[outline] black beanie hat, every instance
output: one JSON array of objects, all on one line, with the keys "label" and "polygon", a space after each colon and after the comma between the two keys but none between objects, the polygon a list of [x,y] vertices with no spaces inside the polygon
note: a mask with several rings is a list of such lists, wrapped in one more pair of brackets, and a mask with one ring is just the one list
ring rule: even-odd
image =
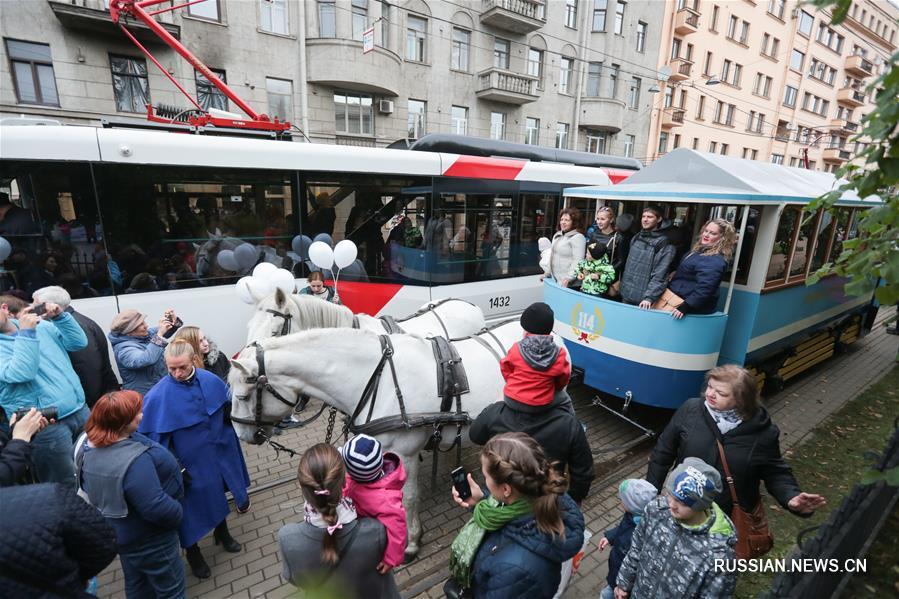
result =
[{"label": "black beanie hat", "polygon": [[520,319],[520,323],[525,331],[532,334],[541,335],[547,335],[552,332],[554,324],[554,313],[550,306],[542,302],[537,302],[530,305],[522,314]]}]

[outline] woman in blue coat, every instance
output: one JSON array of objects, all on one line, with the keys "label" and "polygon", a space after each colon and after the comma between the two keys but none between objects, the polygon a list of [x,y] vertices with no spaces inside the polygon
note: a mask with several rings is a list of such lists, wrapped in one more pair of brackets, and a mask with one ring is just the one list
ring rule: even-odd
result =
[{"label": "woman in blue coat", "polygon": [[108,336],[125,390],[132,390],[145,395],[167,372],[163,356],[166,339],[171,336],[176,318],[174,313],[170,308],[160,320],[157,327],[149,327],[143,314],[133,309],[125,309],[113,319]]},{"label": "woman in blue coat", "polygon": [[116,391],[102,396],[95,405],[85,427],[87,442],[81,446],[76,459],[79,482],[91,504],[97,508],[116,532],[116,541],[125,581],[125,594],[128,599],[151,597],[159,599],[180,599],[185,597],[186,589],[184,570],[180,556],[178,530],[182,520],[183,485],[179,466],[173,455],[159,444],[136,432],[142,417],[142,398],[135,391]]},{"label": "woman in blue coat", "polygon": [[183,467],[186,491],[182,503],[184,514],[179,533],[182,546],[186,548],[188,561],[195,576],[206,579],[212,574],[197,545],[200,539],[214,529],[215,542],[230,552],[239,552],[243,548],[229,534],[226,518],[230,510],[225,492],[230,490],[240,513],[249,509],[248,487],[250,482],[241,448],[226,411],[230,404],[226,385],[216,375],[194,366],[194,350],[188,341],[175,340],[165,349],[165,359],[169,374],[153,387],[144,398],[144,412],[139,431],[170,450]]},{"label": "woman in blue coat", "polygon": [[462,529],[452,545],[450,560],[451,579],[446,583],[451,589],[469,588],[475,598],[494,599],[515,599],[522,597],[551,599],[556,593],[560,584],[562,563],[574,557],[583,545],[585,524],[583,516],[574,501],[566,494],[567,478],[549,463],[542,449],[532,437],[523,433],[504,433],[493,437],[481,450],[481,465],[488,492],[486,496],[469,473],[468,481],[473,496],[463,501],[454,487],[452,496],[458,505],[473,509],[473,518]]},{"label": "woman in blue coat", "polygon": [[736,240],[736,231],[731,223],[721,218],[708,221],[704,226],[699,238],[691,251],[684,257],[667,287],[685,301],[672,311],[672,316],[678,320],[686,314],[708,314],[715,311],[717,304],[719,287],[733,253]]}]

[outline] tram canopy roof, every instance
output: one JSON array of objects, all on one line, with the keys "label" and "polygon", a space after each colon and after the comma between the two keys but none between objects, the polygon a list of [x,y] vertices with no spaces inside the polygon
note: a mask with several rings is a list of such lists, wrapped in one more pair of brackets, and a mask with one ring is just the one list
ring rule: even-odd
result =
[{"label": "tram canopy roof", "polygon": [[[784,166],[680,148],[668,153],[648,167],[631,175],[628,179],[612,187],[592,186],[565,188],[564,195],[571,197],[644,200],[652,202],[754,204],[805,203],[841,185],[845,180],[837,178],[830,173]],[[842,205],[869,205],[882,201],[878,196],[870,196],[862,200],[853,192],[844,194],[838,203]]]}]

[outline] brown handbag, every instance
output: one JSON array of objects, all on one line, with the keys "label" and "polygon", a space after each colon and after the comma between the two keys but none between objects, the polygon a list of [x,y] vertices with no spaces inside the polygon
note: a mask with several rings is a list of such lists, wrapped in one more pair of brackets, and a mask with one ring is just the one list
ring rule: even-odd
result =
[{"label": "brown handbag", "polygon": [[735,547],[736,557],[740,559],[751,559],[765,554],[773,548],[774,540],[770,531],[766,513],[760,497],[752,511],[748,512],[741,507],[738,501],[733,478],[730,472],[721,441],[716,439],[719,454],[726,476],[726,480],[732,500],[733,506],[731,517],[735,527],[737,536],[737,543]]},{"label": "brown handbag", "polygon": [[684,302],[683,298],[674,293],[669,289],[666,288],[661,297],[652,305],[652,309],[665,311],[667,312],[671,312],[678,307]]}]

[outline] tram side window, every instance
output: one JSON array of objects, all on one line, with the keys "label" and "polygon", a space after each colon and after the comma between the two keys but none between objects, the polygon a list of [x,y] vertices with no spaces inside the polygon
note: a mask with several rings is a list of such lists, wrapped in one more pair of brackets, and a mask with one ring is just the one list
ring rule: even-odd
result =
[{"label": "tram side window", "polygon": [[303,223],[302,233],[312,240],[326,233],[335,244],[344,239],[351,239],[357,246],[358,258],[356,264],[341,275],[341,280],[402,282],[408,284],[427,284],[429,280],[425,260],[425,252],[428,236],[434,236],[435,224],[427,220],[427,206],[431,194],[430,179],[395,176],[379,176],[329,173],[325,174],[308,174],[305,178],[306,206],[307,216]]},{"label": "tram side window", "polygon": [[524,258],[521,254],[525,244],[513,238],[513,204],[511,194],[497,193],[442,193],[439,198],[436,212],[448,221],[450,238],[445,257],[431,252],[436,264],[434,281],[439,283],[441,278],[448,282],[467,282],[515,276],[517,270],[530,264],[538,266],[539,256],[536,250],[536,239],[526,245],[533,248],[532,254]]},{"label": "tram side window", "polygon": [[107,269],[103,227],[99,218],[91,180],[90,167],[86,164],[38,162],[4,162],[0,168],[0,234],[11,246],[11,253],[0,266],[0,293],[15,289],[23,290],[27,295],[44,286],[59,285],[67,289],[74,300],[111,294],[112,290]]},{"label": "tram side window", "polygon": [[551,240],[557,227],[557,212],[558,194],[520,193],[519,234],[520,238],[513,266],[516,275],[540,274],[539,266],[539,253],[538,240],[543,237]]},{"label": "tram side window", "polygon": [[290,270],[296,261],[290,256],[292,238],[300,232],[295,173],[285,171],[163,166],[99,165],[95,167],[99,196],[116,292],[135,293],[228,284],[249,273],[262,260]]},{"label": "tram side window", "polygon": [[793,241],[796,236],[797,230],[801,222],[801,208],[794,206],[787,206],[783,211],[777,229],[771,257],[766,277],[766,286],[773,286],[785,282],[787,269],[793,245]]}]

